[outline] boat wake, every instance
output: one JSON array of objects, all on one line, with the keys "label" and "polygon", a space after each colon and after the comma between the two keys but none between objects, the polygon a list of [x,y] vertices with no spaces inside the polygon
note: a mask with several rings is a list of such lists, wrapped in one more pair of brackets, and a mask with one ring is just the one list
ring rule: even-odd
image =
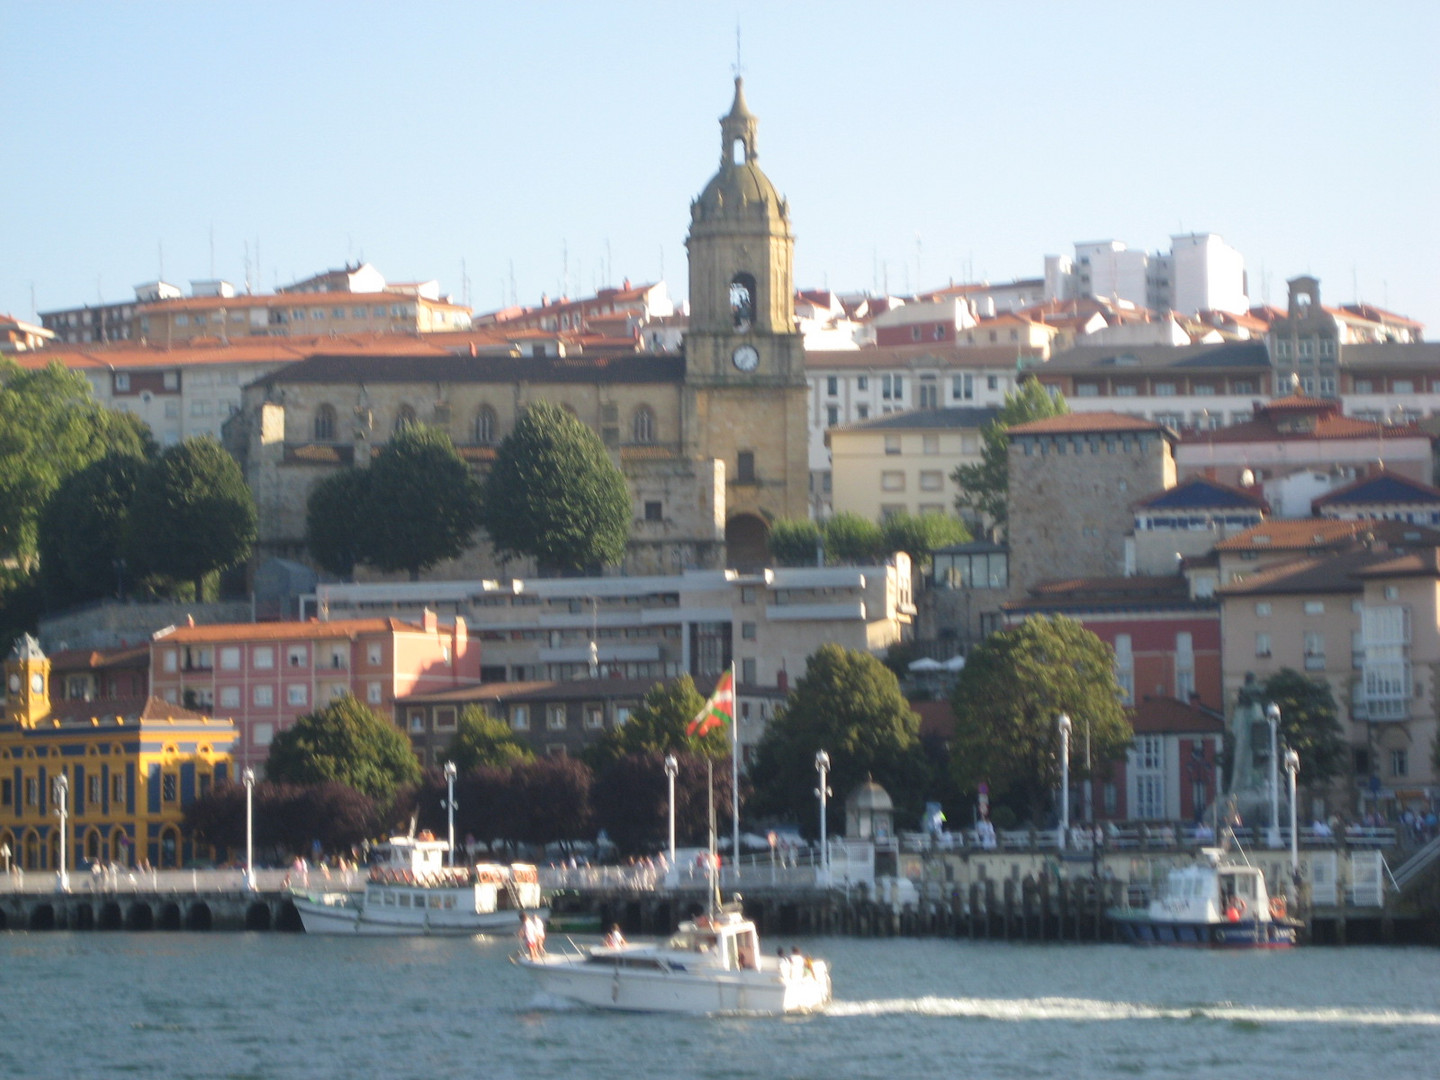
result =
[{"label": "boat wake", "polygon": [[976,998],[921,997],[864,1001],[832,1001],[823,1012],[828,1017],[872,1017],[904,1015],[1009,1021],[1048,1021],[1103,1022],[1147,1020],[1205,1020],[1262,1025],[1275,1024],[1327,1024],[1351,1026],[1440,1027],[1440,1013],[1429,1011],[1409,1011],[1347,1007],[1323,1007],[1309,1008],[1238,1005],[1226,1002],[1202,1003],[1191,1005],[1168,1005],[1072,998],[989,999]]}]

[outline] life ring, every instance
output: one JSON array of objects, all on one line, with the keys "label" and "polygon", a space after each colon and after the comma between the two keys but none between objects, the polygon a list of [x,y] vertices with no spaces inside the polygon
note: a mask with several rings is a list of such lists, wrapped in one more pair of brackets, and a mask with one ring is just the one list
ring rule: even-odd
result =
[{"label": "life ring", "polygon": [[1238,922],[1244,915],[1247,909],[1246,902],[1241,898],[1235,897],[1230,900],[1226,910],[1226,916],[1229,922]]},{"label": "life ring", "polygon": [[1269,908],[1272,917],[1276,919],[1285,919],[1287,912],[1287,904],[1285,898],[1281,896],[1275,896],[1270,899]]}]

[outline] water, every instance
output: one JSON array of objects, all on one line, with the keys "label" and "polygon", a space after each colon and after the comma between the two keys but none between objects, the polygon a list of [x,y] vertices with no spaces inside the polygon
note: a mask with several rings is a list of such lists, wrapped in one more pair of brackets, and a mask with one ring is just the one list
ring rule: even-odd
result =
[{"label": "water", "polygon": [[1390,1080],[1435,1076],[1440,1058],[1440,955],[1428,949],[1313,949],[1245,954],[1103,946],[990,944],[964,941],[819,939],[800,943],[833,963],[836,1000],[824,1015],[792,1018],[702,1018],[606,1014],[546,1006],[523,971],[507,963],[510,940],[364,940],[266,934],[0,934],[0,1077],[329,1078],[515,1078],[764,1077],[768,1078],[1013,1077],[1355,1078],[1385,1075]]}]

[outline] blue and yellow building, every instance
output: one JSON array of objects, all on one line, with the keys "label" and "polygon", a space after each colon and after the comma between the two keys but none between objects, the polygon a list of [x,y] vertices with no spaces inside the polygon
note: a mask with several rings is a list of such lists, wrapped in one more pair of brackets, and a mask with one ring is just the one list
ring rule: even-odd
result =
[{"label": "blue and yellow building", "polygon": [[174,869],[211,854],[197,851],[183,833],[184,808],[216,784],[233,778],[231,752],[237,733],[231,720],[219,720],[149,697],[51,701],[50,662],[35,639],[27,635],[19,640],[5,662],[5,714],[0,729],[0,857],[22,870],[51,871],[60,868],[60,821],[56,778],[67,778],[66,859],[70,871],[94,861]]}]

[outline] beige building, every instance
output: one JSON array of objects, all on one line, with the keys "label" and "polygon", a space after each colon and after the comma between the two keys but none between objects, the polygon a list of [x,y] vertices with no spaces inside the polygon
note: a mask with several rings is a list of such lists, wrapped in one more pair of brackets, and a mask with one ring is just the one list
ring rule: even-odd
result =
[{"label": "beige building", "polygon": [[832,429],[826,433],[833,469],[831,500],[834,512],[851,512],[874,521],[899,513],[954,515],[958,489],[950,476],[958,465],[980,462],[981,430],[995,419],[996,408],[946,408],[897,413]]}]

